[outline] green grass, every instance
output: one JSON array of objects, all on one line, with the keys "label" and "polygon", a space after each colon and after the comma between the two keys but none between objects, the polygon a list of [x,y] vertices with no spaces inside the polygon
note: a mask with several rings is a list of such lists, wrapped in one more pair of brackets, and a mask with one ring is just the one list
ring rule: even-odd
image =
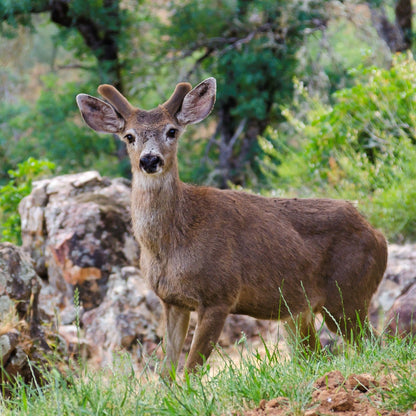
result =
[{"label": "green grass", "polygon": [[[349,346],[336,356],[326,351],[306,357],[301,353],[296,351],[289,357],[275,349],[265,347],[261,352],[254,350],[243,340],[240,345],[241,357],[234,361],[222,350],[218,350],[216,359],[208,361],[198,374],[177,377],[177,381],[171,383],[163,380],[147,366],[140,372],[135,372],[129,355],[115,357],[113,369],[94,371],[86,367],[78,372],[71,372],[64,376],[54,369],[45,375],[48,382],[43,387],[36,385],[30,386],[19,380],[15,383],[12,396],[8,399],[0,398],[0,414],[5,416],[12,415],[35,415],[39,416],[66,415],[233,415],[246,409],[256,407],[262,399],[269,399],[280,396],[288,398],[291,414],[300,415],[308,408],[316,379],[337,368],[346,377],[354,373],[371,373],[376,379],[384,375],[393,375],[397,381],[395,386],[382,393],[382,406],[389,409],[405,411],[411,408],[416,401],[416,379],[414,375],[416,367],[416,340],[411,338],[403,339],[392,337],[381,343],[375,339],[365,341],[358,350]],[[158,366],[150,358],[148,364]]]}]

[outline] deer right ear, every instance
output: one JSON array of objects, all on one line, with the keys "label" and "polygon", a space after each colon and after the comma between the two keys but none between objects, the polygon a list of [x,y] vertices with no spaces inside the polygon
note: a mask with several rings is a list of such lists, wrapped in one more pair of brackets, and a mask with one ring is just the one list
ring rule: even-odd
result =
[{"label": "deer right ear", "polygon": [[111,105],[99,99],[86,94],[79,94],[76,98],[77,103],[83,118],[88,126],[98,132],[118,134],[124,129],[125,124],[125,120],[121,117]]},{"label": "deer right ear", "polygon": [[216,82],[215,78],[211,77],[198,84],[194,89],[187,93],[183,100],[182,105],[179,111],[176,115],[177,120],[184,125],[198,123],[207,117],[214,107],[216,95]]}]

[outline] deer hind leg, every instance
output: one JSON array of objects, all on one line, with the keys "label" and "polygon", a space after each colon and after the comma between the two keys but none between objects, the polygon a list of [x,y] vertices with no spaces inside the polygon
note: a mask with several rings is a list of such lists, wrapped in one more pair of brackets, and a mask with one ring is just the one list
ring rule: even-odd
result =
[{"label": "deer hind leg", "polygon": [[361,308],[339,308],[333,309],[328,308],[323,314],[328,329],[337,334],[341,333],[345,341],[350,342],[357,342],[362,337],[369,337],[372,330],[371,326],[367,320],[367,308],[364,303]]},{"label": "deer hind leg", "polygon": [[307,352],[312,352],[320,350],[321,344],[318,335],[317,335],[314,323],[314,314],[309,310],[298,314],[296,317],[292,317],[286,321],[286,330],[292,342],[294,341],[296,346],[299,340]]},{"label": "deer hind leg", "polygon": [[[367,319],[368,306],[370,301],[372,292],[368,291],[365,286],[360,286],[359,282],[353,291],[350,285],[344,288],[340,285],[336,285],[332,292],[332,296],[327,296],[327,301],[323,309],[323,315],[328,329],[335,333],[342,335],[345,341],[357,343],[360,338],[369,336],[371,332],[371,327]],[[363,276],[361,281],[365,281],[368,276]]]},{"label": "deer hind leg", "polygon": [[189,370],[194,370],[199,365],[203,365],[204,359],[208,358],[218,340],[224,325],[227,316],[230,308],[221,306],[198,309],[198,319],[189,355],[185,367]]},{"label": "deer hind leg", "polygon": [[346,341],[352,341],[357,342],[362,336],[367,337],[374,332],[368,321],[368,309],[371,299],[383,277],[387,258],[387,250],[384,238],[377,232],[375,241],[372,233],[362,233],[359,241],[349,242],[349,246],[334,248],[334,253],[340,253],[333,256],[332,263],[327,271],[329,279],[326,291],[326,299],[323,309],[323,313],[328,328],[335,333],[341,333]]},{"label": "deer hind leg", "polygon": [[[356,270],[351,270],[349,274],[345,273],[344,275],[351,276],[350,282],[346,282],[345,278],[337,280],[335,276],[332,284],[328,291],[327,298],[323,310],[323,315],[327,326],[331,331],[342,335],[345,341],[357,343],[361,337],[369,337],[372,331],[371,326],[368,321],[368,309],[372,295],[376,289],[374,282],[379,280],[378,276],[374,276],[371,269],[364,273]],[[363,270],[366,268],[360,264]]]},{"label": "deer hind leg", "polygon": [[179,358],[189,326],[190,312],[181,308],[163,303],[166,323],[166,334],[165,338],[166,358],[165,364],[161,374],[164,376],[168,376],[172,368],[172,365],[176,366],[178,362]]}]

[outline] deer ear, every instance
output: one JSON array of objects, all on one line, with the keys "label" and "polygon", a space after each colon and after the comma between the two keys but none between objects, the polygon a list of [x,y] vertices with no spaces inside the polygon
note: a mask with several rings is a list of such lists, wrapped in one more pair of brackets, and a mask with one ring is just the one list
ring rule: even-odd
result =
[{"label": "deer ear", "polygon": [[125,125],[125,121],[116,111],[111,105],[99,99],[86,94],[79,94],[76,98],[77,103],[83,118],[89,127],[98,132],[118,134],[123,130]]},{"label": "deer ear", "polygon": [[182,105],[178,113],[176,113],[176,117],[179,123],[185,125],[198,123],[207,117],[213,109],[216,95],[216,79],[211,77],[205,80],[199,84],[186,95],[183,100]]}]

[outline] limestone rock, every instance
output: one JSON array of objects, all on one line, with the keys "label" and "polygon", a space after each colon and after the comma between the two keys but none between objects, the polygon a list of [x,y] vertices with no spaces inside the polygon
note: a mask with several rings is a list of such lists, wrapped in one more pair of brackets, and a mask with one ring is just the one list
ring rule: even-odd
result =
[{"label": "limestone rock", "polygon": [[397,333],[400,335],[404,336],[408,334],[416,335],[416,282],[415,282],[403,290],[402,294],[397,298],[388,312],[386,320],[388,324],[388,328],[393,334]]},{"label": "limestone rock", "polygon": [[39,301],[39,292],[41,288],[41,280],[37,275],[29,259],[21,248],[9,243],[1,243],[0,248],[0,369],[0,382],[2,386],[0,394],[8,392],[7,384],[16,377],[20,377],[27,382],[39,379],[40,374],[37,368],[46,364],[46,354],[50,352],[48,337],[55,343],[56,335],[53,331],[48,330],[46,335],[41,323],[38,305]]},{"label": "limestone rock", "polygon": [[391,308],[397,297],[416,280],[416,244],[407,244],[403,246],[392,244],[389,247],[388,263],[386,271],[382,281],[377,291],[373,296],[369,311],[371,323],[380,329],[387,323],[385,319],[387,313]]},{"label": "limestone rock", "polygon": [[21,320],[26,314],[33,294],[38,293],[40,289],[40,280],[33,267],[30,260],[23,251],[22,249],[10,243],[0,243],[0,321],[4,322],[5,316],[16,311]]},{"label": "limestone rock", "polygon": [[130,183],[123,179],[110,180],[102,177],[96,172],[92,171],[78,174],[66,175],[35,182],[31,194],[22,200],[19,207],[22,223],[22,238],[24,250],[30,254],[35,263],[35,267],[40,276],[48,279],[49,283],[68,298],[72,298],[74,287],[78,287],[81,300],[85,309],[97,307],[105,296],[108,279],[114,268],[138,264],[139,250],[132,234],[130,222]]},{"label": "limestone rock", "polygon": [[121,271],[111,274],[108,281],[108,288],[105,298],[99,306],[84,313],[82,317],[82,323],[84,327],[86,342],[92,346],[92,354],[100,364],[107,364],[111,363],[113,352],[123,348],[131,351],[138,359],[145,353],[152,349],[160,342],[163,329],[161,314],[162,308],[156,296],[147,286],[142,277],[139,270],[133,267],[124,267]]}]

